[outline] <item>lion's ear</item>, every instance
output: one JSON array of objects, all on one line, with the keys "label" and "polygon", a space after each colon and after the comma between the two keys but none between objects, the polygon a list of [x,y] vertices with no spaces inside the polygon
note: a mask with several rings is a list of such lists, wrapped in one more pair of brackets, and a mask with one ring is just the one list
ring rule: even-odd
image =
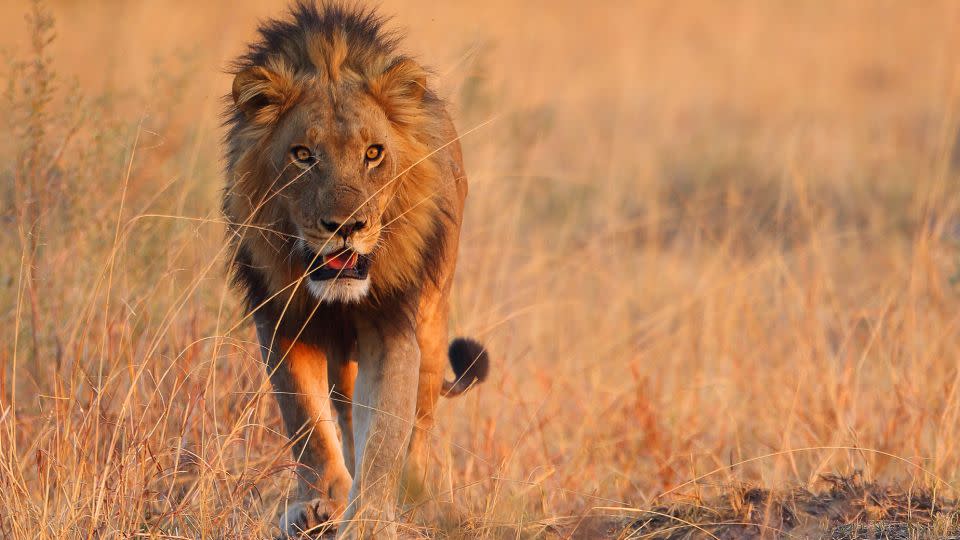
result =
[{"label": "lion's ear", "polygon": [[243,70],[236,74],[232,87],[232,95],[235,105],[252,121],[258,123],[271,123],[277,121],[282,113],[286,110],[296,97],[296,91],[294,81],[292,76],[281,71],[273,71],[257,65]]},{"label": "lion's ear", "polygon": [[422,102],[427,89],[426,84],[427,71],[414,61],[408,58],[401,58],[393,63],[379,76],[373,79],[370,85],[371,91],[381,104],[390,119],[398,123],[412,123],[420,113]]}]

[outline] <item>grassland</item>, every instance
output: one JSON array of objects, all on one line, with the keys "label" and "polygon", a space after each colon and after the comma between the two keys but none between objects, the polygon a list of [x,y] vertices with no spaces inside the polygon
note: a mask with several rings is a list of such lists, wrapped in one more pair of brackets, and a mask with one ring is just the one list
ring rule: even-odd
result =
[{"label": "grassland", "polygon": [[[761,525],[736,530],[771,536],[793,526],[771,502],[780,495],[744,486],[820,492],[824,474],[860,499],[908,509],[896,519],[923,522],[943,534],[957,526],[952,513],[935,511],[958,495],[960,466],[960,4],[953,2],[544,2],[435,3],[424,0],[386,0],[380,8],[408,33],[407,48],[436,71],[432,83],[449,99],[462,133],[471,186],[450,326],[454,332],[481,336],[495,355],[490,381],[463,398],[442,403],[434,441],[445,493],[428,508],[410,507],[404,517],[411,534],[440,538],[565,538],[579,524],[590,523],[595,537],[640,520],[622,535],[720,536],[716,522],[747,520]],[[218,114],[230,81],[222,70],[253,34],[257,20],[280,13],[284,2],[59,1],[43,7],[16,0],[0,4],[0,47],[5,57],[0,158],[0,532],[3,538],[258,537],[269,535],[293,481],[290,456],[248,322],[225,280]],[[898,486],[892,499],[869,499],[863,486]],[[884,513],[853,512],[842,520],[883,519]],[[923,492],[919,507],[895,497]]]}]

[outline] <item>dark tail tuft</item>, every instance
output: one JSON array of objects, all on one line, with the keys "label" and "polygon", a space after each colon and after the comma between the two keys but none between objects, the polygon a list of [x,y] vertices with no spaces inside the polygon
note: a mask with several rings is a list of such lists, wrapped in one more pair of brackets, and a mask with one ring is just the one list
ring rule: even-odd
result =
[{"label": "dark tail tuft", "polygon": [[452,397],[461,394],[477,383],[483,382],[487,377],[489,370],[489,355],[485,348],[477,341],[461,337],[453,340],[449,347],[448,353],[452,368],[456,377],[454,381],[444,381],[442,392],[443,396]]}]

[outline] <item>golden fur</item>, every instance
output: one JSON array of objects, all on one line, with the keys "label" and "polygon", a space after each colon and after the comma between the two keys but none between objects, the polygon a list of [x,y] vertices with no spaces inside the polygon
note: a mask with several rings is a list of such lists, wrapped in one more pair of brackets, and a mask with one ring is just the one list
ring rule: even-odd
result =
[{"label": "golden fur", "polygon": [[[276,197],[271,198],[269,189],[276,186],[276,172],[263,162],[261,146],[266,145],[278,118],[299,104],[307,87],[324,87],[334,92],[352,84],[363,84],[387,114],[393,127],[396,145],[390,150],[397,158],[393,168],[396,177],[379,196],[385,200],[382,222],[392,224],[397,233],[388,236],[379,250],[381,263],[374,266],[372,283],[374,294],[383,294],[416,284],[420,278],[422,253],[431,239],[437,209],[435,197],[440,179],[437,169],[437,158],[448,157],[443,153],[437,153],[440,133],[452,137],[446,143],[457,146],[455,134],[439,101],[432,94],[425,102],[425,72],[410,59],[373,48],[376,44],[348,41],[342,32],[332,39],[309,35],[303,52],[318,70],[310,73],[296,72],[285,54],[269,57],[265,66],[249,66],[239,71],[234,80],[232,96],[237,110],[246,113],[241,117],[235,111],[230,120],[228,182],[224,204],[225,213],[232,223],[264,225],[253,234],[242,230],[236,231],[255,262],[272,262],[278,255],[276,247],[284,242],[283,231],[268,231],[283,220],[283,209],[276,207]],[[302,276],[292,274],[289,265],[261,265],[274,291]],[[266,100],[266,105],[256,108],[249,105],[257,100]]]},{"label": "golden fur", "polygon": [[[413,60],[396,52],[397,36],[382,32],[382,21],[370,12],[334,4],[298,3],[287,20],[266,22],[260,29],[260,39],[234,65],[235,76],[227,110],[225,213],[236,255],[233,265],[234,278],[245,291],[276,397],[300,465],[298,493],[281,520],[282,533],[293,535],[343,514],[340,537],[395,538],[394,506],[402,463],[414,485],[423,485],[429,449],[427,436],[439,394],[457,395],[486,375],[487,353],[472,340],[458,340],[446,351],[448,302],[467,187],[457,135],[443,104],[427,86],[427,72]],[[369,274],[357,269],[351,279],[318,276],[315,264],[338,253],[353,253],[369,264]],[[448,355],[458,380],[443,381],[443,367]],[[331,407],[336,409],[340,436],[332,429]]]}]

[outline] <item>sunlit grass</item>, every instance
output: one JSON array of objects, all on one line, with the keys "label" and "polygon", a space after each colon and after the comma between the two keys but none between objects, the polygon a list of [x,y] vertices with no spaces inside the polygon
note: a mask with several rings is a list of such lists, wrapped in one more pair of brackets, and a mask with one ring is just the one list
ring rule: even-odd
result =
[{"label": "sunlit grass", "polygon": [[[449,100],[461,131],[471,184],[450,324],[453,332],[482,337],[494,355],[490,381],[462,398],[441,402],[434,447],[442,480],[439,499],[403,514],[412,534],[444,538],[560,538],[586,515],[627,515],[691,500],[707,506],[716,494],[745,481],[773,488],[816,487],[821,474],[859,472],[863,479],[957,496],[960,332],[960,138],[960,11],[950,1],[877,5],[671,2],[536,5],[503,1],[481,6],[397,0],[382,5],[409,34],[408,48],[437,73],[433,82]],[[220,215],[219,99],[230,87],[222,68],[252,34],[257,19],[279,14],[283,4],[246,3],[52,3],[47,9],[20,1],[0,6],[1,47],[10,63],[0,113],[6,133],[0,148],[0,536],[12,538],[129,536],[260,537],[270,534],[294,482],[292,460],[250,327],[225,279],[224,224]],[[677,521],[681,533],[700,530]]]}]

